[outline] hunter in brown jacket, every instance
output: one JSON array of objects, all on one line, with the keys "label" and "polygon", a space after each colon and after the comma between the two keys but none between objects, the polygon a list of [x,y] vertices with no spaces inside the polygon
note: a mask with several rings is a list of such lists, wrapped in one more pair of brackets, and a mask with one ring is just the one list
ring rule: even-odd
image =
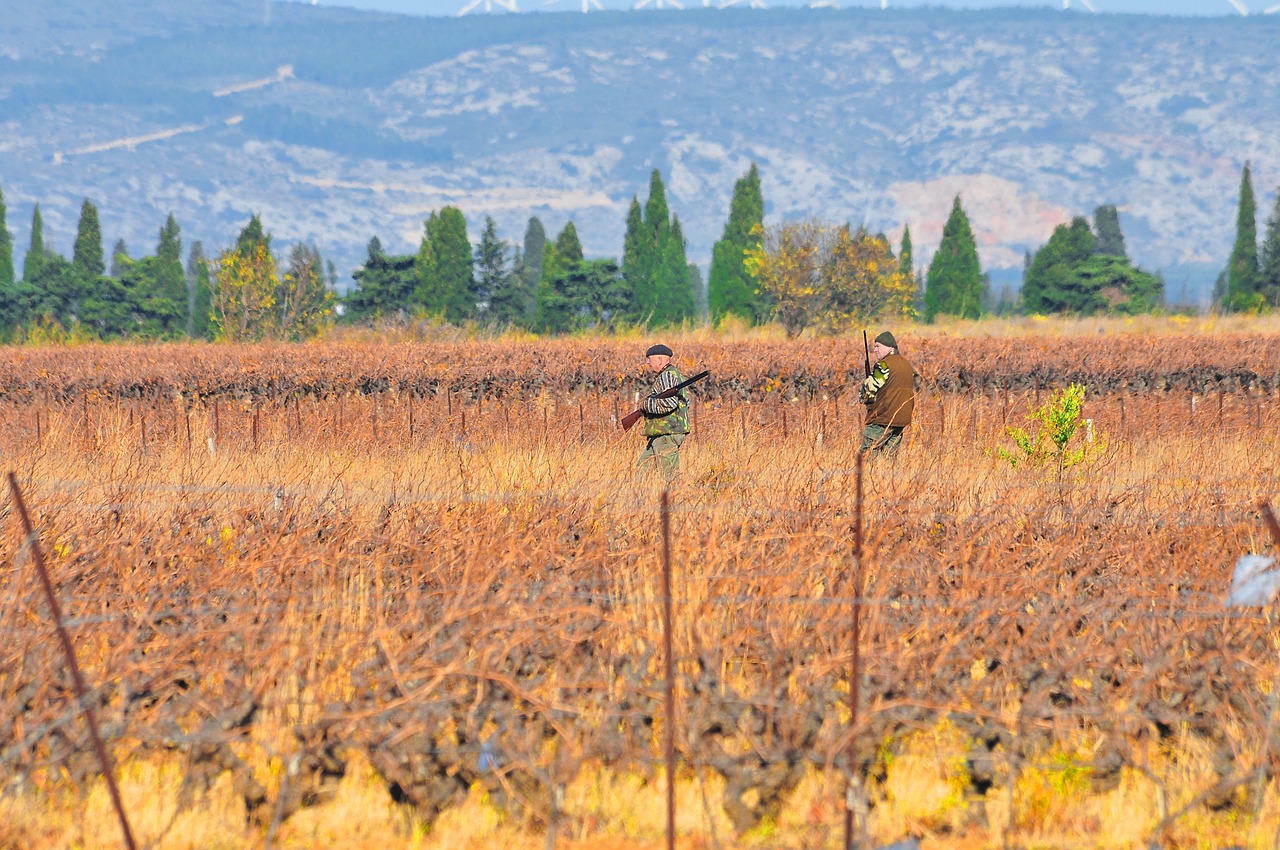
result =
[{"label": "hunter in brown jacket", "polygon": [[914,406],[914,368],[899,352],[896,340],[890,332],[884,331],[875,338],[870,354],[874,366],[861,387],[860,400],[868,407],[866,423],[861,451],[890,455],[895,454],[901,442],[903,432],[911,423]]}]

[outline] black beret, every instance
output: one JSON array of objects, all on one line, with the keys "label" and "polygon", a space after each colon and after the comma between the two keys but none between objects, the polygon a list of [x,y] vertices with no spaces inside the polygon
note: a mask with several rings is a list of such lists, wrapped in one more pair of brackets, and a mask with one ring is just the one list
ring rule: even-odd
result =
[{"label": "black beret", "polygon": [[673,356],[673,350],[666,345],[658,343],[648,348],[645,355],[647,357],[657,355]]}]

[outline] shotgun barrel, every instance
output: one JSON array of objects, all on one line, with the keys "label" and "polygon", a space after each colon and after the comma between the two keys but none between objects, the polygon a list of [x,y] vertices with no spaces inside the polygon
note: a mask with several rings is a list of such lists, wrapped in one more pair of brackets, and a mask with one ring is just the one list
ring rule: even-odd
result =
[{"label": "shotgun barrel", "polygon": [[[679,391],[708,376],[710,370],[705,370],[690,378],[658,394],[653,398],[666,399],[676,395]],[[644,414],[643,409],[638,409],[623,417],[620,421],[621,428],[625,431],[630,429]]]}]

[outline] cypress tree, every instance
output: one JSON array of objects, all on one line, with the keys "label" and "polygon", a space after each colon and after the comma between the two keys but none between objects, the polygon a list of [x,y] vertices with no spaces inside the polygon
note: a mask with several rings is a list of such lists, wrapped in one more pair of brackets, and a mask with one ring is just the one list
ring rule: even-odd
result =
[{"label": "cypress tree", "polygon": [[695,296],[690,284],[684,239],[678,216],[673,216],[667,234],[659,267],[659,308],[655,315],[659,324],[677,324],[693,317],[696,311]]},{"label": "cypress tree", "polygon": [[900,271],[905,278],[914,280],[915,274],[914,268],[913,247],[909,229],[909,225],[904,225],[903,233],[900,245],[900,249],[898,261]]},{"label": "cypress tree", "polygon": [[523,245],[523,255],[522,276],[526,287],[529,292],[536,291],[541,272],[544,248],[547,240],[545,228],[539,219],[535,216],[529,219],[524,236]]},{"label": "cypress tree", "polygon": [[583,261],[584,255],[574,222],[569,220],[558,236],[555,243],[557,260],[565,270]]},{"label": "cypress tree", "polygon": [[626,243],[624,247],[623,278],[630,293],[631,313],[637,319],[656,325],[678,322],[694,315],[694,299],[689,286],[684,242],[677,219],[670,214],[660,173],[656,168],[651,174],[650,193],[638,222],[639,204],[634,200],[628,215]]},{"label": "cypress tree", "polygon": [[180,228],[171,212],[159,232],[156,252],[147,276],[147,299],[151,325],[156,333],[167,336],[185,333],[188,323],[189,298],[181,256]]},{"label": "cypress tree", "polygon": [[1258,290],[1271,306],[1280,306],[1280,188],[1278,188],[1273,210],[1267,222],[1264,240],[1260,253],[1258,279]]},{"label": "cypress tree", "polygon": [[2,190],[0,188],[0,292],[7,293],[16,281],[13,259],[13,237],[7,227],[7,213]]},{"label": "cypress tree", "polygon": [[696,311],[700,321],[704,324],[709,321],[709,294],[707,289],[704,285],[704,279],[700,267],[695,263],[689,263],[687,267],[687,274],[688,284],[694,295]]},{"label": "cypress tree", "polygon": [[29,283],[33,283],[41,277],[46,261],[46,251],[43,238],[43,225],[38,202],[34,207],[33,212],[29,247],[24,258],[23,281]]},{"label": "cypress tree", "polygon": [[85,283],[90,283],[106,271],[103,253],[103,245],[97,208],[86,198],[82,204],[73,251],[72,265]]},{"label": "cypress tree", "polygon": [[720,240],[714,243],[708,281],[708,301],[711,321],[716,322],[726,315],[734,315],[753,322],[762,317],[763,309],[754,278],[745,268],[746,251],[759,247],[763,234],[764,203],[757,166],[753,162],[748,173],[736,182],[731,202],[729,217]]},{"label": "cypress tree", "polygon": [[423,242],[418,253],[421,262],[419,283],[414,298],[431,312],[442,314],[450,323],[459,324],[475,316],[477,297],[476,288],[472,275],[473,258],[464,216],[458,207],[446,206],[437,214],[433,212],[425,224]]},{"label": "cypress tree", "polygon": [[961,206],[959,195],[956,195],[939,247],[930,264],[927,276],[924,303],[924,321],[931,322],[940,314],[964,318],[978,318],[982,313],[985,285],[977,254],[976,243],[968,219]]},{"label": "cypress tree", "polygon": [[112,249],[109,273],[111,277],[118,278],[122,276],[130,261],[127,246],[124,239],[118,239]]},{"label": "cypress tree", "polygon": [[1127,254],[1123,234],[1120,226],[1117,208],[1113,205],[1101,205],[1094,210],[1095,254],[1127,258]]},{"label": "cypress tree", "polygon": [[653,297],[650,313],[653,324],[662,324],[663,300],[668,284],[663,278],[664,274],[663,264],[666,258],[666,247],[670,234],[669,208],[665,196],[665,187],[658,169],[654,169],[651,173],[649,192],[644,208],[644,219],[641,257],[642,273],[649,283]]},{"label": "cypress tree", "polygon": [[208,265],[201,241],[195,241],[189,250],[185,273],[185,278],[187,289],[187,319],[186,332],[189,337],[202,339],[211,337],[210,314],[212,303],[212,289]]},{"label": "cypress tree", "polygon": [[1258,259],[1256,213],[1256,206],[1251,182],[1250,165],[1246,162],[1242,174],[1239,198],[1235,240],[1227,270],[1226,308],[1230,311],[1255,309],[1261,305],[1257,287],[1258,279]]},{"label": "cypress tree", "polygon": [[635,318],[648,321],[656,303],[656,295],[649,279],[645,276],[642,257],[646,247],[642,209],[637,199],[634,195],[627,216],[622,267],[623,278],[631,294],[632,313]]}]

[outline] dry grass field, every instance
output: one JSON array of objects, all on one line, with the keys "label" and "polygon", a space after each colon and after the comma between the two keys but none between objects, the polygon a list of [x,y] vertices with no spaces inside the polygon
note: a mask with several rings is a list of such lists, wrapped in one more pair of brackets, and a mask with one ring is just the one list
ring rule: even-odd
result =
[{"label": "dry grass field", "polygon": [[[842,847],[845,792],[851,775],[867,847],[917,836],[925,847],[1275,847],[1280,825],[1277,611],[1225,606],[1233,564],[1242,554],[1277,552],[1257,504],[1280,491],[1280,325],[1271,320],[1150,320],[1138,322],[1016,322],[902,330],[897,336],[923,376],[915,425],[900,456],[865,467],[860,596],[851,555],[862,412],[852,393],[862,372],[861,342],[692,333],[668,337],[685,372],[707,367],[671,499],[676,714],[668,718],[663,701],[660,483],[632,477],[641,439],[615,426],[645,386],[638,339],[338,341],[295,347],[119,346],[0,350],[0,453],[29,507],[138,843],[149,848],[656,848],[664,845],[667,723],[675,730],[678,847]],[[0,576],[0,848],[120,847],[124,845],[9,491],[5,493]],[[1070,381],[1085,384],[1089,459],[1062,472],[1002,460],[1013,427]],[[849,728],[851,622],[857,602],[861,628],[858,724]]]}]

